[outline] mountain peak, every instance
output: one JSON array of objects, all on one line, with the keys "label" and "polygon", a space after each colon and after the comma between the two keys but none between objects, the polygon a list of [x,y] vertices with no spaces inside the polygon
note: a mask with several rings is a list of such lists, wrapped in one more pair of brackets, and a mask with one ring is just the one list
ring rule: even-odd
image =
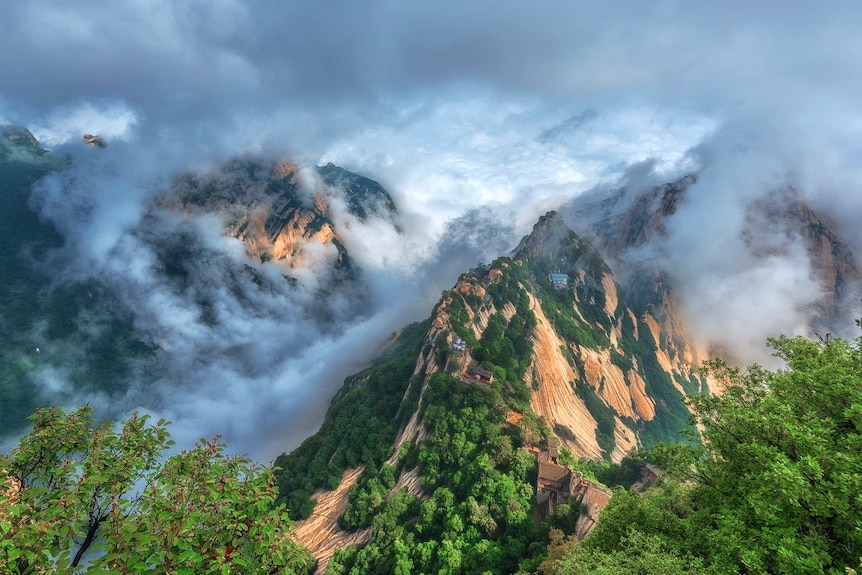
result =
[{"label": "mountain peak", "polygon": [[369,212],[381,215],[397,212],[394,202],[384,187],[376,181],[347,170],[330,162],[323,166],[318,168],[318,172],[326,185],[343,191],[350,213],[363,220],[368,216]]},{"label": "mountain peak", "polygon": [[562,218],[557,212],[552,210],[540,217],[529,234],[522,239],[515,251],[515,259],[526,261],[531,261],[540,259],[555,260],[565,248],[577,246],[582,240],[566,225]]},{"label": "mountain peak", "polygon": [[84,133],[82,137],[82,143],[87,146],[98,148],[105,148],[107,144],[102,137],[88,133]]},{"label": "mountain peak", "polygon": [[549,273],[570,271],[584,269],[589,276],[599,279],[609,270],[597,249],[588,241],[577,235],[565,222],[562,216],[555,211],[549,211],[538,219],[531,233],[523,238],[515,251],[514,259],[528,263],[537,268]]},{"label": "mountain peak", "polygon": [[15,147],[33,152],[41,153],[46,151],[34,135],[27,129],[21,126],[9,125],[0,125],[0,143],[8,145],[10,144]]},{"label": "mountain peak", "polygon": [[[822,295],[816,303],[817,315],[812,321],[820,329],[835,329],[853,302],[857,302],[862,283],[862,273],[850,246],[842,240],[836,224],[816,213],[801,193],[791,185],[786,184],[770,190],[764,190],[758,197],[746,201],[740,237],[752,257],[756,259],[788,255],[789,246],[798,241],[807,253],[813,276],[822,286]],[[678,210],[688,201],[697,178],[693,173],[677,180],[637,191],[622,188],[596,201],[577,201],[571,214],[580,223],[586,223],[588,237],[595,238],[610,261],[627,261],[626,286],[630,305],[638,309],[661,302],[668,287],[666,280],[670,271],[653,260],[640,257],[626,259],[627,255],[647,248],[660,254],[664,248],[663,239],[667,236],[670,222],[677,217]]]}]

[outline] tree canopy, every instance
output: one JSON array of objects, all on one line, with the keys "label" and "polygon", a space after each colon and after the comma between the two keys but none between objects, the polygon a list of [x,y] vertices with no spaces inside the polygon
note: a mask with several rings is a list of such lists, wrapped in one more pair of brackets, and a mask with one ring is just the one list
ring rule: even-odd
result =
[{"label": "tree canopy", "polygon": [[743,371],[719,361],[708,362],[707,369],[727,385],[723,395],[690,397],[689,402],[702,439],[701,445],[659,446],[651,455],[668,470],[661,484],[643,494],[617,491],[590,538],[556,564],[557,573],[580,573],[584,564],[607,569],[641,564],[640,573],[844,573],[847,567],[858,566],[862,552],[862,350],[862,338],[850,341],[834,338],[819,340],[783,337],[769,341],[787,367],[773,372],[754,365]]},{"label": "tree canopy", "polygon": [[46,573],[163,574],[250,574],[307,573],[314,561],[289,535],[286,511],[276,506],[272,471],[243,457],[226,455],[218,438],[197,443],[194,448],[164,460],[163,453],[172,443],[164,419],[150,425],[148,417],[135,414],[118,427],[109,422],[96,425],[91,408],[85,406],[69,413],[54,408],[39,410],[32,417],[33,429],[9,455],[0,455],[0,572],[14,575]]}]

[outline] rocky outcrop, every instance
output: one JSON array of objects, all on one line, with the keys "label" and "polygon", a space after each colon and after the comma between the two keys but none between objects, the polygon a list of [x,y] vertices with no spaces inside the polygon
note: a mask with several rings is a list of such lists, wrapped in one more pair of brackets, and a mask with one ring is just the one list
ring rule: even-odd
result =
[{"label": "rocky outcrop", "polygon": [[595,526],[599,518],[599,513],[608,503],[610,499],[610,492],[585,479],[581,476],[579,480],[572,482],[572,499],[580,504],[584,510],[576,523],[576,529],[575,533],[578,539],[584,539]]},{"label": "rocky outcrop", "polygon": [[647,395],[644,380],[636,370],[629,370],[627,374],[628,386],[634,411],[638,419],[645,421],[651,421],[655,416],[655,401]]},{"label": "rocky outcrop", "polygon": [[351,213],[361,219],[366,219],[370,214],[387,215],[397,211],[394,202],[388,193],[378,182],[348,171],[335,165],[331,162],[317,169],[321,178],[326,185],[339,191],[347,201],[348,209]]},{"label": "rocky outcrop", "polygon": [[[840,237],[836,224],[817,214],[792,185],[772,190],[764,190],[762,195],[745,206],[745,219],[741,235],[753,255],[764,257],[787,254],[792,245],[800,241],[808,257],[813,274],[822,286],[823,295],[818,302],[820,324],[828,326],[845,313],[847,306],[858,302],[862,284],[862,272],[850,247]],[[597,237],[604,253],[614,260],[625,261],[626,255],[648,246],[661,250],[661,238],[666,236],[668,222],[686,200],[697,179],[695,175],[688,175],[676,181],[649,188],[637,193],[622,189],[600,200],[578,204],[571,214],[575,221],[589,223],[587,232]],[[629,302],[636,310],[646,310],[652,305],[661,305],[670,294],[671,288],[664,268],[639,258],[627,262],[625,286]]]},{"label": "rocky outcrop", "polygon": [[859,288],[862,281],[862,272],[850,247],[838,237],[835,223],[817,215],[808,203],[803,200],[795,189],[789,186],[771,192],[753,203],[746,217],[746,227],[743,233],[744,240],[756,255],[784,255],[795,239],[800,239],[807,253],[813,273],[823,289],[823,295],[818,303],[822,317],[831,318],[841,313],[849,300],[855,301],[860,292]]},{"label": "rocky outcrop", "polygon": [[649,242],[653,237],[666,235],[666,220],[675,213],[683,200],[689,187],[697,181],[694,175],[687,175],[679,180],[650,188],[637,197],[629,208],[617,220],[613,226],[610,221],[605,221],[605,225],[598,226],[596,230],[601,230],[604,243],[609,255],[616,258],[630,249],[639,247]]},{"label": "rocky outcrop", "polygon": [[364,469],[364,467],[345,471],[338,489],[330,491],[319,490],[312,495],[317,502],[314,513],[307,519],[296,522],[293,531],[293,537],[298,543],[307,548],[318,563],[314,574],[319,575],[325,573],[329,560],[337,551],[351,545],[360,545],[367,542],[373,533],[369,527],[352,533],[344,530],[338,526],[338,519],[348,506],[350,489],[356,482]]},{"label": "rocky outcrop", "polygon": [[310,266],[329,279],[321,284],[331,287],[355,280],[359,272],[349,254],[332,208],[333,203],[344,201],[350,214],[361,220],[373,214],[388,219],[393,227],[397,228],[391,218],[396,208],[389,194],[376,182],[329,164],[319,169],[322,178],[300,177],[300,168],[289,160],[269,161],[257,158],[244,157],[227,162],[216,173],[201,175],[188,173],[176,178],[171,186],[156,197],[155,207],[182,214],[187,218],[215,216],[222,221],[225,235],[242,240],[248,257],[262,263],[271,262],[285,266],[284,276],[289,278]]},{"label": "rocky outcrop", "polygon": [[583,473],[558,463],[558,440],[554,435],[547,438],[548,449],[537,452],[538,470],[536,484],[536,505],[535,510],[539,518],[546,517],[554,513],[556,507],[562,504],[577,505],[582,509],[575,526],[575,534],[579,540],[584,539],[597,524],[599,513],[609,502],[611,494],[607,489],[585,478]]},{"label": "rocky outcrop", "polygon": [[596,459],[602,458],[602,452],[597,443],[595,434],[596,422],[583,401],[575,392],[572,385],[579,377],[561,350],[564,346],[537,303],[534,299],[530,308],[536,315],[537,323],[533,337],[533,355],[531,369],[527,376],[535,383],[531,399],[531,406],[535,413],[541,416],[556,430],[561,426],[569,433],[558,433],[563,444],[577,457]]},{"label": "rocky outcrop", "polygon": [[107,144],[101,136],[85,133],[82,137],[82,143],[87,146],[91,147],[100,148],[105,148]]}]

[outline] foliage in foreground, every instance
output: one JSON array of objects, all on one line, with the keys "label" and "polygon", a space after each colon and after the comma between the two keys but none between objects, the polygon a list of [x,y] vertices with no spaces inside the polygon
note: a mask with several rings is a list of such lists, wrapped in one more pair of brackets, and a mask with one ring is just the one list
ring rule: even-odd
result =
[{"label": "foliage in foreground", "polygon": [[151,426],[146,417],[133,416],[116,429],[110,422],[95,426],[91,408],[83,407],[69,414],[57,409],[40,410],[31,418],[35,429],[8,455],[0,456],[0,573],[18,575],[44,573],[189,574],[217,573],[248,574],[305,573],[314,565],[311,556],[288,536],[289,522],[283,508],[274,508],[275,493],[271,471],[241,457],[224,455],[224,445],[213,439],[163,461],[161,455],[172,443],[163,420]]},{"label": "foliage in foreground", "polygon": [[788,367],[775,373],[756,366],[742,372],[716,360],[707,365],[713,376],[723,379],[727,387],[723,395],[689,399],[696,421],[702,428],[703,445],[660,446],[652,453],[667,470],[663,483],[643,495],[618,489],[590,537],[554,565],[555,574],[630,572],[650,574],[695,573],[844,573],[847,566],[858,566],[862,550],[862,337],[850,342],[836,338],[823,341],[783,337],[769,342]]}]

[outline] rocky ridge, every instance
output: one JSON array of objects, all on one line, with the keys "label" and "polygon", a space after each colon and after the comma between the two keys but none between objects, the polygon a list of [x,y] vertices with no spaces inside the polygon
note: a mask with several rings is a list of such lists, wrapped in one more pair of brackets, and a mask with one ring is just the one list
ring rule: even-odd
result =
[{"label": "rocky ridge", "polygon": [[[661,263],[662,240],[667,234],[667,224],[687,200],[691,189],[697,182],[697,174],[689,174],[677,180],[638,191],[625,189],[617,190],[600,199],[575,200],[569,214],[572,219],[585,224],[584,232],[596,238],[600,249],[613,261],[622,262],[626,269],[624,285],[635,308],[644,309],[651,305],[665,306],[674,299],[668,277],[668,262]],[[842,240],[834,222],[816,213],[794,186],[787,185],[768,191],[745,205],[745,219],[741,235],[753,255],[761,257],[785,254],[794,242],[800,242],[809,259],[813,275],[822,287],[822,296],[817,303],[817,325],[828,328],[844,318],[848,306],[857,303],[862,289],[862,272],[850,246]],[[648,247],[656,252],[651,258],[627,257]]]},{"label": "rocky ridge", "polygon": [[317,183],[303,181],[299,167],[287,159],[270,162],[255,158],[239,158],[226,163],[217,173],[205,176],[185,174],[175,179],[172,185],[157,198],[156,206],[192,216],[215,214],[223,218],[226,234],[244,241],[249,257],[262,262],[274,261],[292,268],[301,268],[309,258],[317,257],[315,246],[325,246],[336,251],[335,268],[349,273],[353,265],[333,218],[331,201],[338,199],[345,202],[349,213],[363,221],[372,214],[392,222],[395,206],[387,191],[376,182],[330,164],[317,169],[320,179]]},{"label": "rocky ridge", "polygon": [[[537,319],[531,333],[532,353],[524,378],[532,386],[531,408],[548,423],[575,457],[619,460],[643,443],[645,429],[647,438],[662,435],[651,422],[671,414],[668,398],[679,400],[690,392],[716,391],[715,383],[695,373],[706,354],[692,346],[669,297],[651,311],[636,311],[626,305],[625,295],[596,248],[569,229],[555,211],[543,216],[515,252],[513,263],[502,261],[476,273],[465,274],[438,306],[427,339],[430,351],[421,361],[431,369],[453,370],[452,365],[438,366],[429,360],[443,346],[452,344],[438,341],[442,332],[451,340],[458,331],[453,324],[453,300],[458,297],[465,301],[455,307],[465,309],[465,328],[478,340],[487,328],[489,318],[498,313],[508,320],[512,317],[511,301],[500,306],[486,295],[490,286],[500,283],[511,265],[526,269],[526,276],[517,284],[528,293],[529,308]],[[547,276],[555,272],[566,272],[570,286],[554,288]],[[603,418],[605,450],[599,443],[597,416]],[[459,368],[476,361],[468,351],[458,361]],[[673,420],[685,419],[677,403]]]},{"label": "rocky ridge", "polygon": [[[598,250],[566,226],[560,216],[552,211],[541,218],[511,257],[463,273],[452,289],[444,293],[433,312],[418,355],[414,356],[409,383],[404,383],[401,402],[394,420],[399,421],[385,463],[399,469],[398,478],[386,496],[392,499],[402,486],[421,501],[431,496],[421,470],[408,454],[436,433],[426,423],[428,410],[434,408],[432,391],[440,376],[455,378],[464,388],[499,395],[498,407],[521,440],[520,449],[536,450],[544,436],[555,435],[569,458],[618,461],[642,445],[673,438],[688,418],[683,399],[686,394],[709,392],[712,383],[695,371],[705,357],[689,344],[673,307],[654,306],[650,311],[635,311]],[[598,510],[607,500],[607,494],[579,475],[571,496],[588,511],[578,522],[578,536],[585,536],[596,522]],[[362,392],[363,383],[352,377],[333,403],[333,409],[348,395]],[[340,481],[337,490],[314,493],[319,502],[330,502],[345,489]],[[337,538],[348,537],[334,517],[324,527]],[[321,521],[313,515],[299,524],[301,534]],[[324,570],[331,553],[320,551],[318,573]],[[294,464],[289,456],[279,462],[282,466]],[[332,441],[324,436],[314,441]],[[334,467],[329,473],[343,473]]]}]

